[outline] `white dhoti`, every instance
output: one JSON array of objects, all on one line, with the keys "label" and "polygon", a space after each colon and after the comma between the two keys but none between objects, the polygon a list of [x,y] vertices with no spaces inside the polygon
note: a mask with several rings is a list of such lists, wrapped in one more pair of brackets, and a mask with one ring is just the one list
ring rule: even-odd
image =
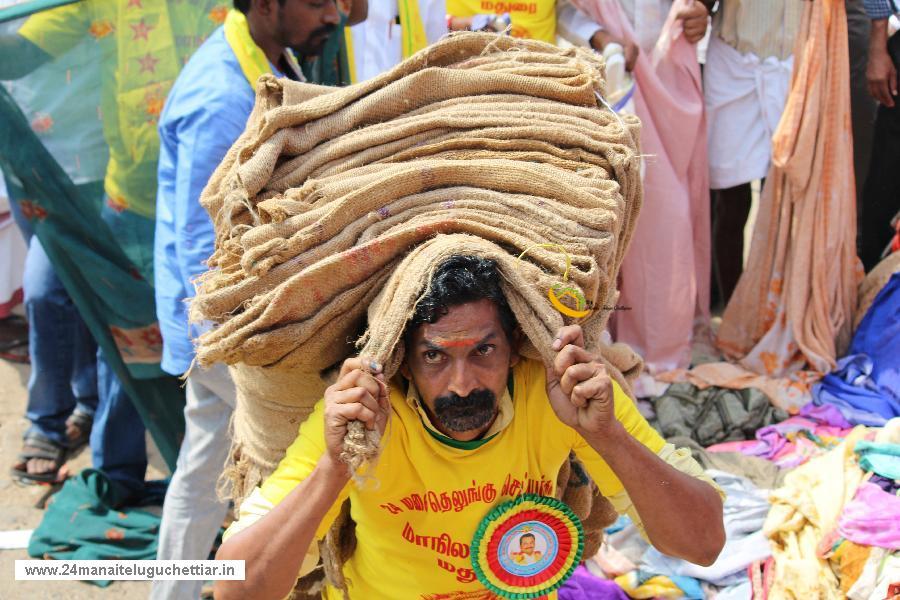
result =
[{"label": "white dhoti", "polygon": [[[398,0],[369,0],[366,21],[349,28],[351,39],[351,63],[354,70],[353,77],[354,83],[368,80],[394,67],[402,61],[402,30],[398,21]],[[419,13],[428,43],[433,44],[447,34],[447,28],[445,0],[417,0]]]},{"label": "white dhoti", "polygon": [[782,61],[773,56],[762,60],[752,54],[742,54],[716,36],[711,36],[704,73],[704,90],[707,114],[710,179],[711,189],[727,189],[765,177],[769,169],[771,157],[771,139],[783,112],[789,88],[793,61],[792,56]]}]

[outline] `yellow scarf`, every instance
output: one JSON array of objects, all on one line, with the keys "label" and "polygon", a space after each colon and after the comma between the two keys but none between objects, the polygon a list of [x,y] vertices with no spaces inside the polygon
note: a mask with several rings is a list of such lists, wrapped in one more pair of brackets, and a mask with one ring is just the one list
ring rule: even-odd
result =
[{"label": "yellow scarf", "polygon": [[427,47],[428,41],[425,32],[424,25],[421,18],[418,5],[418,0],[398,0],[398,9],[402,33],[402,55],[404,59],[408,58],[417,52]]},{"label": "yellow scarf", "polygon": [[[230,47],[235,54],[243,72],[251,86],[255,89],[256,83],[261,75],[272,72],[271,66],[265,54],[255,42],[250,34],[246,16],[241,12],[232,8],[228,13],[224,25],[224,35]],[[290,65],[299,74],[301,68],[289,51],[284,54]]]}]

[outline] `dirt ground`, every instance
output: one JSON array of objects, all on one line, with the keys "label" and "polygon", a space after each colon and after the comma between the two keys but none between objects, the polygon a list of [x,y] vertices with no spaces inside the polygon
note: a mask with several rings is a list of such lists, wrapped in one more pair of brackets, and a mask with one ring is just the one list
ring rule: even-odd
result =
[{"label": "dirt ground", "polygon": [[[44,512],[34,506],[48,490],[45,486],[24,486],[13,481],[10,475],[10,469],[20,449],[22,435],[28,424],[24,416],[27,398],[26,387],[31,368],[27,365],[19,365],[0,360],[0,508],[0,531],[32,529],[38,526]],[[99,599],[103,600],[145,598],[149,595],[150,584],[146,582],[118,581],[105,588],[78,581],[16,581],[14,575],[15,560],[30,558],[24,550],[0,550],[0,597],[4,600],[49,599],[82,600]],[[90,452],[83,452],[67,465],[72,474],[90,466]],[[147,473],[150,478],[165,477],[164,468],[156,453],[151,451],[151,466]]]}]

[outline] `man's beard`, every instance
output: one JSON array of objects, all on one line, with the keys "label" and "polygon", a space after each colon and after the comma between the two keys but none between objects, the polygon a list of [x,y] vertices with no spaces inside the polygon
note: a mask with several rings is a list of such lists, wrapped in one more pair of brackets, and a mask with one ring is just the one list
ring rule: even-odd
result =
[{"label": "man's beard", "polygon": [[488,424],[495,417],[496,395],[490,390],[482,389],[473,391],[465,397],[461,397],[452,392],[435,398],[433,413],[436,421],[447,430],[457,432],[463,432],[476,430]]},{"label": "man's beard", "polygon": [[299,54],[302,58],[307,58],[319,55],[331,34],[335,31],[336,25],[325,25],[311,32],[305,42],[299,45],[290,46],[292,50]]}]

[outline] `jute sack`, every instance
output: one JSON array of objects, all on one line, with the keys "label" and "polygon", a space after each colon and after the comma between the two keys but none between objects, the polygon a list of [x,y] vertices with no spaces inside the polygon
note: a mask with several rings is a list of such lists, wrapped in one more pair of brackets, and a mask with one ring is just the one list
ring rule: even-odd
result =
[{"label": "jute sack", "polygon": [[[503,291],[524,332],[526,356],[549,360],[551,339],[560,326],[572,321],[553,306],[547,293],[562,285],[592,310],[580,320],[589,347],[600,351],[612,376],[628,391],[627,376],[640,369],[640,359],[625,346],[604,344],[603,331],[617,296],[615,281],[639,211],[641,199],[637,119],[620,119],[602,105],[602,62],[592,54],[577,49],[563,50],[541,43],[480,34],[453,36],[419,53],[387,73],[360,85],[334,90],[262,77],[249,125],[211,179],[201,199],[216,227],[216,250],[190,309],[193,318],[218,324],[198,340],[199,363],[231,363],[239,391],[234,426],[234,494],[237,503],[274,468],[325,385],[318,374],[358,350],[384,364],[390,377],[402,359],[400,336],[435,268],[454,253],[490,257],[499,264]],[[561,478],[560,494],[592,528],[587,541],[594,543],[612,508],[587,485]],[[346,591],[340,566],[352,550],[352,522],[338,519],[321,548],[328,580]],[[378,440],[353,423],[345,443],[345,458],[351,467],[376,458]]]},{"label": "jute sack", "polygon": [[[219,361],[269,365],[288,358],[294,366],[313,370],[327,367],[331,358],[303,352],[302,345],[318,330],[327,310],[359,305],[358,297],[380,283],[376,276],[414,245],[443,232],[470,232],[528,253],[528,264],[539,265],[559,276],[563,256],[539,245],[547,242],[565,246],[573,257],[569,277],[599,307],[595,319],[606,318],[609,308],[600,302],[609,299],[615,283],[609,276],[621,260],[615,228],[622,219],[614,203],[617,185],[602,179],[590,189],[578,188],[566,181],[568,173],[555,167],[508,161],[472,161],[427,161],[432,169],[424,172],[418,164],[384,168],[388,178],[358,187],[332,206],[311,209],[318,219],[287,239],[272,236],[261,251],[251,250],[247,255],[256,267],[268,260],[284,261],[282,272],[292,269],[295,273],[268,292],[258,293],[261,281],[253,275],[229,289],[212,292],[217,299],[229,294],[234,301],[244,296],[243,309],[202,338],[197,357],[203,363]],[[465,180],[479,182],[488,191],[498,178],[509,193],[524,194],[531,190],[530,203],[543,191],[542,206],[533,208],[526,202],[507,202],[507,194],[498,194],[489,211],[479,213],[466,206],[467,190],[435,186],[459,187]],[[413,206],[397,215],[399,222],[371,240],[367,230],[380,229],[379,221],[391,217],[392,209],[404,203],[392,201],[395,195],[405,199],[420,189],[415,180],[429,178],[436,188],[430,196],[435,208],[425,214],[415,214],[421,207],[421,197],[412,199]],[[298,346],[286,347],[266,341],[266,337],[281,335],[276,328],[289,323],[294,325],[291,335]],[[330,194],[327,181],[319,188],[318,182],[307,182],[309,194]],[[322,308],[323,303],[334,302],[342,293],[355,296],[343,298],[341,305]],[[567,200],[571,218],[562,210],[552,211]],[[492,175],[490,169],[503,168],[505,179]]]},{"label": "jute sack", "polygon": [[[315,403],[322,398],[326,385],[319,374],[289,369],[281,369],[235,364],[228,367],[238,393],[237,401],[231,424],[233,440],[241,440],[240,445],[232,449],[233,456],[226,471],[227,477],[223,482],[228,484],[229,490],[223,490],[231,497],[243,499],[274,470],[287,447],[296,439],[298,429],[310,414]],[[273,452],[272,448],[282,448],[281,453]]]}]

